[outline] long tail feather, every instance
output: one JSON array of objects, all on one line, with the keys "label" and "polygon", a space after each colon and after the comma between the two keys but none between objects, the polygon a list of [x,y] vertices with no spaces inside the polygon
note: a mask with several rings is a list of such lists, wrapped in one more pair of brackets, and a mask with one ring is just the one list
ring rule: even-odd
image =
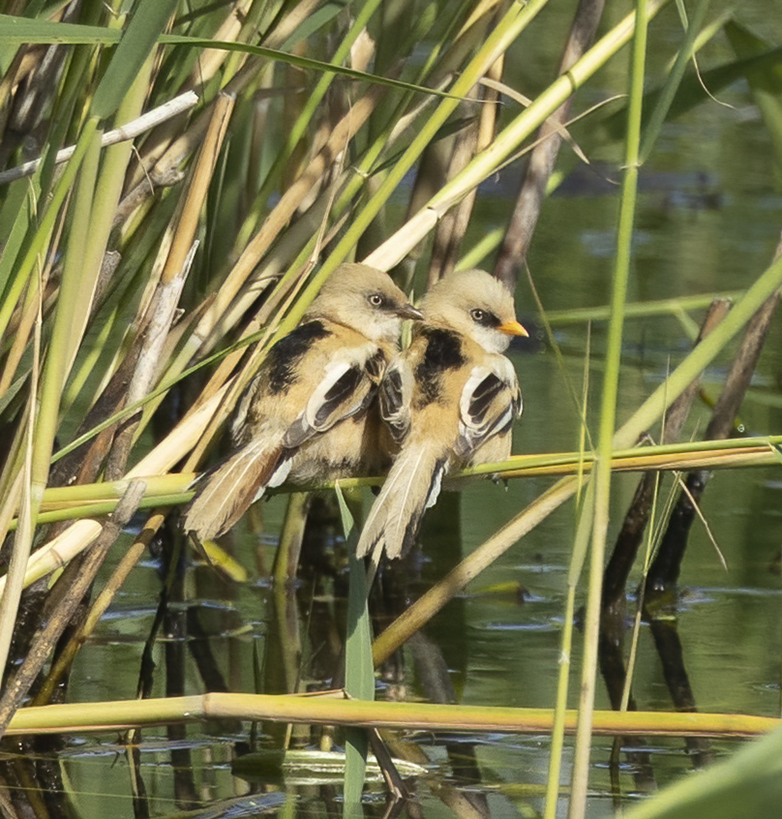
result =
[{"label": "long tail feather", "polygon": [[441,452],[421,446],[407,448],[397,457],[381,490],[370,511],[357,546],[357,556],[362,557],[380,547],[384,549],[387,556],[392,559],[406,552],[415,542],[425,509],[433,504],[436,499],[446,467],[446,460]]},{"label": "long tail feather", "polygon": [[203,540],[220,536],[232,527],[263,492],[281,464],[284,451],[280,443],[259,439],[249,443],[233,454],[210,473],[206,473],[196,484],[200,490],[185,510],[183,525],[184,531],[193,531]]}]

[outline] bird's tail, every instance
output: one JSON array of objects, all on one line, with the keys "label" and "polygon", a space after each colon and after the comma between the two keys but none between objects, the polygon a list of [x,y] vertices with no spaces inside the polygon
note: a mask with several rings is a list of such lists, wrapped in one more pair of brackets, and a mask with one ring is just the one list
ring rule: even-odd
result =
[{"label": "bird's tail", "polygon": [[288,455],[279,442],[271,442],[265,437],[251,441],[196,481],[197,494],[184,511],[183,529],[187,532],[194,532],[201,540],[212,539],[223,534],[232,527],[284,468]]},{"label": "bird's tail", "polygon": [[408,447],[402,451],[395,461],[383,486],[369,513],[357,547],[357,556],[363,557],[371,552],[377,555],[382,549],[391,560],[406,552],[415,542],[425,510],[436,501],[447,466],[447,458],[441,451],[423,446]]}]

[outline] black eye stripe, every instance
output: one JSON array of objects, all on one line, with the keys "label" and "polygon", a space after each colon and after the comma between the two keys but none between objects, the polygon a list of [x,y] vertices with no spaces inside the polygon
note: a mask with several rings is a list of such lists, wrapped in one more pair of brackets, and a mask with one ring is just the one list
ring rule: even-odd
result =
[{"label": "black eye stripe", "polygon": [[479,308],[473,308],[470,312],[472,319],[478,324],[484,327],[497,328],[501,323],[499,318],[493,313],[491,311]]}]

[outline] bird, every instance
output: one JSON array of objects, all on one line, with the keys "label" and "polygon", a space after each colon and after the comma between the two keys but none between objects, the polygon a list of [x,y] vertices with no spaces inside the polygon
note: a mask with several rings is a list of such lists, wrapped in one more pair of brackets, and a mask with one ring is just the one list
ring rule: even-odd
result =
[{"label": "bird", "polygon": [[344,263],[334,270],[305,314],[301,324],[274,344],[241,399],[231,425],[232,450],[226,458],[194,481],[196,495],[184,510],[182,528],[201,540],[214,539],[229,530],[264,491],[288,481],[300,484],[358,474],[377,474],[384,465],[381,422],[376,410],[376,397],[384,370],[396,352],[403,319],[421,320],[422,316],[386,273],[361,263]]},{"label": "bird", "polygon": [[405,554],[416,540],[424,512],[436,502],[444,476],[470,466],[504,460],[510,455],[512,426],[522,409],[522,398],[515,369],[505,354],[512,337],[529,335],[516,318],[512,294],[501,282],[485,271],[474,269],[449,273],[430,288],[421,305],[424,321],[413,326],[413,341],[387,368],[379,390],[380,413],[399,449],[384,483],[369,512],[356,548],[359,558],[371,554],[375,566],[383,552],[390,560]]}]

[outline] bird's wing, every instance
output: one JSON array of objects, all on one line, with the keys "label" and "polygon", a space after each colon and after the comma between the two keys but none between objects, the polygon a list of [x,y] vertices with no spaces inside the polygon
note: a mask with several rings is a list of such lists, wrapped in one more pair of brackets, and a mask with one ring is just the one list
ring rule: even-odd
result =
[{"label": "bird's wing", "polygon": [[413,378],[412,369],[408,361],[402,357],[397,357],[387,368],[380,385],[378,396],[381,416],[388,426],[392,436],[397,444],[402,444],[408,435],[410,428],[410,406],[413,389]]},{"label": "bird's wing", "polygon": [[360,346],[346,347],[337,351],[325,365],[322,377],[312,391],[303,410],[286,431],[283,443],[286,448],[296,448],[314,436],[323,433],[342,420],[358,415],[365,411],[375,396],[385,365],[385,356],[377,346],[370,342]]},{"label": "bird's wing", "polygon": [[509,360],[503,357],[499,357],[489,365],[483,364],[473,367],[461,393],[459,408],[460,412],[459,431],[454,448],[456,455],[460,457],[467,457],[489,439],[508,430],[521,411],[521,397],[517,377]]},{"label": "bird's wing", "polygon": [[235,412],[231,427],[231,436],[234,446],[244,445],[257,434],[259,424],[265,424],[271,419],[295,417],[296,409],[291,416],[279,404],[284,403],[285,407],[302,407],[307,399],[302,400],[302,383],[304,383],[304,396],[308,390],[311,370],[319,378],[334,346],[340,344],[339,329],[325,319],[312,319],[303,323],[275,343],[269,350],[261,367],[247,388]]}]

